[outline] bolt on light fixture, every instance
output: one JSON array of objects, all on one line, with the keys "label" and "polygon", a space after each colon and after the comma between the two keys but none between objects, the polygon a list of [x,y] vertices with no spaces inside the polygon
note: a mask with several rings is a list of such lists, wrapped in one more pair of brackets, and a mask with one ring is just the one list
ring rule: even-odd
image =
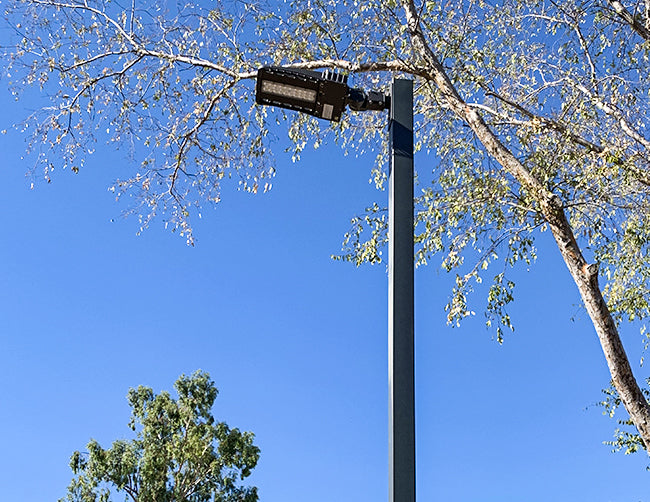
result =
[{"label": "bolt on light fixture", "polygon": [[325,120],[338,122],[347,104],[353,111],[382,110],[389,108],[389,98],[382,93],[375,91],[367,92],[361,89],[347,87],[347,76],[328,70],[321,72],[309,70],[269,66],[258,69],[256,89],[256,103],[264,105],[269,105],[299,111]]}]

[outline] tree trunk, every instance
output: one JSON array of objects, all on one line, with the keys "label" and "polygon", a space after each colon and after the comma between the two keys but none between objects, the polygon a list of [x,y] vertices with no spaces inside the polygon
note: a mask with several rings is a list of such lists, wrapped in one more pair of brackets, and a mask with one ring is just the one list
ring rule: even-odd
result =
[{"label": "tree trunk", "polygon": [[562,256],[577,286],[585,306],[594,326],[604,353],[613,383],[623,403],[642,439],[647,452],[649,453],[650,437],[650,406],[644,396],[634,376],[616,326],[604,299],[598,283],[598,264],[588,264],[582,255],[558,198],[556,198],[555,216],[545,216],[550,225],[552,232]]},{"label": "tree trunk", "polygon": [[538,203],[542,214],[548,223],[563,258],[572,276],[598,335],[614,385],[623,403],[643,441],[646,451],[650,453],[650,406],[644,396],[634,376],[618,332],[598,284],[598,265],[587,263],[582,254],[564,210],[560,198],[546,189],[502,143],[478,113],[467,105],[457,91],[436,56],[430,48],[420,28],[416,7],[412,0],[401,0],[405,11],[408,30],[416,53],[423,61],[426,68],[418,67],[414,73],[425,76],[434,82],[455,114],[468,124],[490,155],[532,195]]}]

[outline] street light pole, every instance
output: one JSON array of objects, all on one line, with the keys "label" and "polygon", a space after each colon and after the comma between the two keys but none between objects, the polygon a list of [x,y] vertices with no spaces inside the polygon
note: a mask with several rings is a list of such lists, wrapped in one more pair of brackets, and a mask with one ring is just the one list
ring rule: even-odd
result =
[{"label": "street light pole", "polygon": [[280,67],[263,67],[258,70],[256,89],[256,103],[290,109],[330,121],[339,121],[346,106],[355,111],[380,111],[390,107],[390,148],[391,152],[389,182],[389,355],[389,502],[415,502],[415,418],[414,395],[414,286],[413,235],[414,227],[413,202],[413,81],[404,79],[393,79],[390,97],[378,92],[352,88],[347,85],[347,77],[330,71],[320,72]]},{"label": "street light pole", "polygon": [[415,417],[414,394],[414,279],[413,236],[414,228],[413,205],[413,87],[412,80],[394,79],[392,86],[390,110],[390,147],[391,151],[389,179],[389,334],[388,338],[389,380],[389,502],[415,502]]}]

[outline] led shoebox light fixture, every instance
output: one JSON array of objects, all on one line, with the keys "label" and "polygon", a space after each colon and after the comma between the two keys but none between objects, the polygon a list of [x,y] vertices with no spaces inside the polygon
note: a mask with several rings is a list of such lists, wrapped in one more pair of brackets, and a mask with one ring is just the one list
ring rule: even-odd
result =
[{"label": "led shoebox light fixture", "polygon": [[373,110],[383,110],[388,108],[388,98],[381,93],[373,91],[367,93],[361,89],[351,88],[347,86],[347,76],[327,70],[320,72],[308,70],[269,66],[258,69],[256,89],[256,103],[264,105],[269,105],[299,111],[322,119],[339,122],[347,104],[354,111]]},{"label": "led shoebox light fixture", "polygon": [[278,67],[263,67],[258,70],[256,92],[257,103],[295,110],[331,121],[339,121],[345,106],[347,92],[346,77],[340,75],[330,78],[319,72],[309,70],[293,69]]}]

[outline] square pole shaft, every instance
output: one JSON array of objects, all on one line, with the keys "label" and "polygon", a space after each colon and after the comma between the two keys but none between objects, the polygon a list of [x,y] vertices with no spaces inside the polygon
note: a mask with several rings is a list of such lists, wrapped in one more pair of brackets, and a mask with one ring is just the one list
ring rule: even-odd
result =
[{"label": "square pole shaft", "polygon": [[414,264],[413,167],[413,81],[404,79],[394,79],[392,86],[390,112],[390,146],[391,152],[389,182],[389,376],[389,502],[415,502],[415,417],[414,394]]}]

